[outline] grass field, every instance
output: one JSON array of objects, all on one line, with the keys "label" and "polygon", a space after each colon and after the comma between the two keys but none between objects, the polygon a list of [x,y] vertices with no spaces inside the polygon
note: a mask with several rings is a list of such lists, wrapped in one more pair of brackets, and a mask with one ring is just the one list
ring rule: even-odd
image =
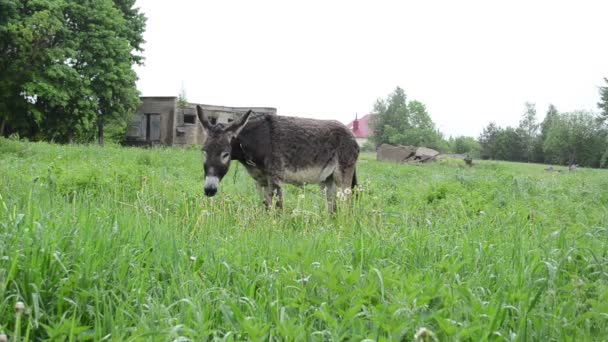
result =
[{"label": "grass field", "polygon": [[[286,187],[284,211],[264,211],[252,181],[240,165],[234,164],[212,200],[202,196],[202,158],[198,149],[145,149],[85,146],[60,146],[0,139],[0,330],[11,340],[199,341],[203,340],[304,341],[410,341],[426,328],[419,340],[438,341],[597,341],[608,340],[608,171],[586,169],[573,173],[547,173],[542,165],[484,161],[470,169],[456,159],[423,166],[382,164],[362,155],[358,168],[360,188],[351,211],[341,201],[342,209],[335,217],[326,213],[324,198],[317,187]],[[17,301],[25,304],[24,312],[14,312]]]}]

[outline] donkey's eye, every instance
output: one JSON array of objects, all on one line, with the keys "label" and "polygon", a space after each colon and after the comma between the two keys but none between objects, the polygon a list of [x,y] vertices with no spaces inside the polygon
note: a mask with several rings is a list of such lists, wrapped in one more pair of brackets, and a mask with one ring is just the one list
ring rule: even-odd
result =
[{"label": "donkey's eye", "polygon": [[221,158],[223,163],[227,163],[230,159],[231,156],[230,152],[222,152],[221,154]]}]

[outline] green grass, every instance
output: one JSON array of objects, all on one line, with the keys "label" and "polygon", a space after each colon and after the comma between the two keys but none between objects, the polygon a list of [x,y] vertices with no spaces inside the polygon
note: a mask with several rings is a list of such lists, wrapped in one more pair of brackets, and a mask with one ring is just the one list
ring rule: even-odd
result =
[{"label": "green grass", "polygon": [[[284,211],[265,211],[244,168],[234,163],[216,198],[203,197],[202,157],[198,149],[141,149],[114,147],[62,146],[0,139],[0,332],[25,340],[199,341],[205,340],[303,341],[413,340],[416,332],[425,326],[441,341],[527,341],[608,341],[608,172],[588,169],[573,173],[547,173],[542,165],[484,161],[471,169],[455,159],[427,165],[397,165],[377,163],[370,154],[361,156],[357,174],[361,186],[352,211],[344,204],[336,216],[329,215],[318,187],[286,187]],[[14,307],[17,301],[25,302],[26,312],[16,316]]]}]

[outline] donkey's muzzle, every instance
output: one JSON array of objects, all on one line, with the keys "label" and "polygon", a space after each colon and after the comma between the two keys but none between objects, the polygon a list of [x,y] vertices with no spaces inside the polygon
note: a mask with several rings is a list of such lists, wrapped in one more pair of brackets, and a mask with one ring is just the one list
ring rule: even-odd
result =
[{"label": "donkey's muzzle", "polygon": [[217,192],[218,187],[219,183],[219,178],[216,176],[206,176],[204,188],[205,196],[210,197],[214,196]]},{"label": "donkey's muzzle", "polygon": [[217,192],[217,188],[205,188],[204,190],[205,196],[210,197],[214,196]]}]

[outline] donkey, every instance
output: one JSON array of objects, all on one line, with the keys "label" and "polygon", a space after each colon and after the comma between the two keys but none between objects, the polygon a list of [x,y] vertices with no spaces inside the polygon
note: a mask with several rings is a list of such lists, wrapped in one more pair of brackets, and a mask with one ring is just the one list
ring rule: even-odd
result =
[{"label": "donkey", "polygon": [[281,184],[286,183],[299,185],[308,184],[319,184],[326,193],[328,207],[331,212],[336,211],[336,194],[338,189],[348,194],[357,185],[356,172],[356,164],[360,148],[349,129],[337,121],[319,120],[255,113],[251,110],[227,124],[210,122],[202,108],[197,106],[198,117],[206,133],[207,137],[202,149],[206,154],[204,165],[205,182],[204,189],[205,195],[209,197],[214,196],[217,192],[219,184],[228,171],[231,161],[236,159],[244,166],[249,174],[256,182],[258,193],[262,196],[264,205],[269,208],[276,204],[277,209],[283,207]]}]

